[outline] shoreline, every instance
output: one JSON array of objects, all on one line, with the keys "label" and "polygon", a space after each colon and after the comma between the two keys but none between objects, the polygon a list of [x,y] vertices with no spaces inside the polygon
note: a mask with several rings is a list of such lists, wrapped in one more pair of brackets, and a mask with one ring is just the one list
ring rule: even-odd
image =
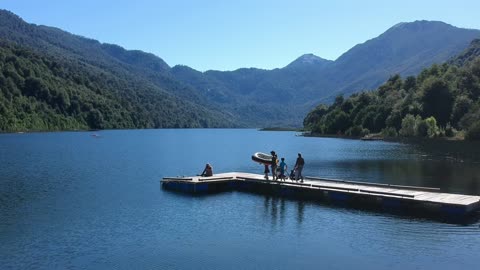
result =
[{"label": "shoreline", "polygon": [[300,128],[281,127],[268,127],[266,128],[257,128],[258,131],[291,131],[300,132],[304,132],[306,131]]},{"label": "shoreline", "polygon": [[357,136],[340,135],[326,134],[319,134],[307,132],[303,132],[302,136],[306,137],[329,138],[333,138],[354,140],[371,141],[375,141],[398,142],[402,143],[425,142],[432,142],[436,141],[449,142],[476,142],[467,140],[463,137],[436,137],[432,138],[414,137],[386,137],[381,135],[375,134],[368,136],[361,136],[363,137]]},{"label": "shoreline", "polygon": [[175,128],[171,127],[173,128],[131,128],[109,129],[101,129],[69,130],[39,130],[17,131],[0,131],[0,135],[5,134],[22,134],[41,133],[45,133],[66,132],[94,132],[111,131],[132,130],[163,130],[161,129],[170,130],[192,129],[255,129],[259,129],[254,127],[250,128],[240,127],[236,128],[228,127],[220,127],[198,128]]},{"label": "shoreline", "polygon": [[18,131],[0,131],[0,135],[7,134],[21,134],[44,133],[52,133],[75,132],[97,132],[110,131],[133,130],[144,130],[179,129],[255,129],[258,131],[284,131],[297,132],[296,136],[322,138],[334,138],[351,140],[374,141],[399,142],[402,143],[429,142],[437,141],[452,142],[476,142],[474,141],[467,140],[463,137],[436,137],[432,138],[412,137],[387,137],[377,134],[373,134],[361,137],[359,136],[337,135],[331,134],[319,134],[297,128],[284,128],[280,127],[268,128],[222,128],[216,127],[218,128],[148,128],[126,129],[96,129],[74,130],[52,130]]}]

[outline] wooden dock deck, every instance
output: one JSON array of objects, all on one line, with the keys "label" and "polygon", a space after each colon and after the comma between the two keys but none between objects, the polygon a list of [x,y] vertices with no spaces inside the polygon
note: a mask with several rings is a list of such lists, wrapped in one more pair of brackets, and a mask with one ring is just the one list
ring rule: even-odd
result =
[{"label": "wooden dock deck", "polygon": [[284,196],[294,196],[345,203],[377,205],[383,208],[413,210],[420,210],[437,213],[460,215],[467,215],[480,209],[480,196],[444,193],[438,188],[407,186],[360,182],[312,177],[306,177],[302,183],[289,180],[283,181],[264,180],[263,175],[239,172],[220,173],[210,177],[166,177],[161,180],[162,188],[192,193],[200,193],[217,192],[225,190],[245,190],[255,192],[271,192]]}]

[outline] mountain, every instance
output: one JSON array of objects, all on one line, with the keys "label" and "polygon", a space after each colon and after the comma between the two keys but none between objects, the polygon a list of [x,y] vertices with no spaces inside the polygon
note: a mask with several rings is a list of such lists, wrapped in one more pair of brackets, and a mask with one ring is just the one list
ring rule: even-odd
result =
[{"label": "mountain", "polygon": [[299,126],[306,113],[321,102],[332,102],[335,96],[342,94],[348,95],[363,90],[376,88],[394,74],[405,76],[414,75],[434,63],[443,63],[466,48],[473,39],[480,37],[480,30],[458,28],[442,22],[430,21],[417,21],[409,23],[401,23],[394,26],[379,36],[353,47],[334,61],[325,60],[312,54],[307,54],[298,58],[284,68],[271,70],[251,69],[240,69],[233,71],[209,71],[202,73],[190,70],[193,74],[188,75],[185,69],[180,76],[173,67],[175,77],[194,88],[201,88],[207,86],[212,97],[229,96],[228,100],[223,100],[234,113],[238,113],[246,122],[264,126],[283,126],[288,125]]},{"label": "mountain", "polygon": [[0,131],[51,130],[115,128],[210,127],[234,127],[240,125],[234,116],[218,110],[212,106],[194,89],[188,87],[171,76],[169,66],[161,59],[155,55],[139,51],[128,51],[116,45],[101,43],[97,41],[68,33],[56,28],[29,24],[11,12],[0,10],[0,89],[0,109],[2,113],[0,120]]},{"label": "mountain", "polygon": [[[103,44],[95,40],[68,33],[57,28],[26,23],[12,12],[0,11],[0,38],[6,46],[5,55],[15,55],[19,62],[23,62],[21,50],[40,58],[55,61],[55,65],[43,70],[50,80],[63,80],[66,85],[78,85],[72,90],[96,93],[109,100],[108,110],[91,102],[93,96],[78,101],[91,104],[81,107],[96,109],[107,119],[111,119],[112,107],[117,102],[125,114],[134,114],[135,110],[143,112],[140,117],[148,119],[140,125],[129,123],[128,127],[235,127],[301,126],[305,114],[321,102],[332,102],[338,94],[348,95],[362,90],[376,88],[394,74],[403,76],[414,75],[434,63],[442,63],[468,46],[471,40],[480,37],[480,31],[455,27],[442,22],[420,21],[398,24],[377,37],[355,46],[333,62],[311,54],[302,55],[283,68],[268,70],[252,68],[242,68],[232,71],[211,71],[200,72],[187,66],[170,66],[159,57],[142,51],[128,50],[113,44]],[[10,63],[7,68],[14,69],[21,79],[12,81],[20,92],[30,73],[42,80],[43,75],[32,70],[24,74],[19,66]],[[92,127],[85,117],[71,115],[68,110],[57,112],[54,104],[47,104],[55,115],[66,118],[77,117],[82,126]],[[66,73],[61,79],[53,66],[63,66]],[[123,87],[111,88],[109,81],[114,81]],[[105,128],[114,127],[111,120],[106,122]],[[7,79],[11,74],[4,68],[3,75]],[[24,59],[33,62],[23,68],[30,69],[35,59]],[[20,105],[9,104],[11,112]],[[93,77],[103,81],[95,86]],[[74,80],[75,76],[90,79]],[[74,92],[65,91],[68,98]],[[101,90],[98,85],[105,85]],[[20,108],[18,113],[25,113]],[[58,89],[52,92],[63,92]]]},{"label": "mountain", "polygon": [[443,63],[457,54],[467,47],[473,39],[480,37],[480,30],[462,29],[439,21],[416,21],[412,23],[401,23],[394,26],[378,37],[361,44],[355,46],[335,61],[335,66],[329,74],[339,74],[342,81],[347,82],[340,85],[335,92],[349,94],[362,89],[371,89],[376,87],[390,76],[394,74],[399,74],[403,76],[415,75],[423,69],[435,63]]},{"label": "mountain", "polygon": [[439,65],[435,64],[423,70],[416,76],[409,76],[403,79],[398,75],[392,76],[376,90],[354,94],[345,99],[341,96],[336,97],[335,102],[328,107],[324,104],[320,105],[309,113],[304,120],[304,127],[317,134],[344,134],[348,136],[362,136],[372,133],[382,133],[386,136],[419,137],[441,137],[445,136],[462,138],[465,133],[465,138],[471,140],[480,140],[480,39],[473,40],[469,47],[445,63]]},{"label": "mountain", "polygon": [[463,66],[471,62],[475,59],[480,56],[480,39],[476,39],[471,42],[471,43],[469,47],[456,57],[447,62],[451,64],[459,66]]},{"label": "mountain", "polygon": [[329,66],[329,64],[333,63],[333,61],[324,59],[313,54],[304,54],[295,60],[285,67],[287,69],[299,69],[303,70],[312,69],[322,69]]}]

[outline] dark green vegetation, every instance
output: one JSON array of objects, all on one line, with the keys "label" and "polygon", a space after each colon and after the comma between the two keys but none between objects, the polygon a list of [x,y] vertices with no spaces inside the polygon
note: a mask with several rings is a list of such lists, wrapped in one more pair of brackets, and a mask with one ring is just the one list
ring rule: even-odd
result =
[{"label": "dark green vegetation", "polygon": [[28,24],[11,12],[0,10],[0,33],[2,58],[0,64],[2,78],[0,100],[1,108],[0,131],[61,130],[72,129],[192,127],[256,127],[277,126],[300,127],[305,114],[321,101],[331,102],[338,93],[350,94],[363,89],[375,88],[395,73],[405,76],[417,74],[421,69],[447,60],[464,49],[473,38],[480,36],[480,31],[457,28],[444,23],[421,21],[396,25],[378,37],[356,46],[334,61],[326,60],[308,53],[281,69],[263,70],[254,68],[231,71],[214,71],[200,72],[185,66],[176,66],[172,68],[160,58],[152,54],[139,51],[128,51],[117,45],[103,44],[95,40],[73,35],[56,28]]},{"label": "dark green vegetation", "polygon": [[[237,126],[233,117],[217,111],[206,105],[201,105],[202,99],[196,96],[193,90],[161,74],[161,69],[169,67],[163,61],[152,55],[136,51],[126,51],[114,45],[101,44],[95,41],[71,35],[56,29],[26,24],[13,14],[6,12],[0,12],[0,36],[12,41],[0,41],[0,131],[76,130],[81,129],[155,128],[176,127],[230,127]],[[163,89],[178,93],[173,94]]]},{"label": "dark green vegetation", "polygon": [[157,89],[152,85],[142,81],[130,81],[89,64],[66,59],[61,59],[33,52],[28,49],[9,44],[1,43],[0,51],[0,131],[74,130],[83,129],[154,128],[169,127],[203,127],[232,125],[222,115],[207,110],[199,106],[172,96]]},{"label": "dark green vegetation", "polygon": [[332,105],[320,105],[308,114],[304,121],[304,126],[317,134],[343,134],[351,136],[361,136],[371,133],[381,132],[385,136],[425,137],[454,136],[460,131],[464,132],[467,139],[480,139],[480,40],[474,40],[469,48],[462,53],[456,58],[442,65],[434,65],[422,71],[417,77],[410,76],[403,79],[398,75],[390,77],[387,82],[374,91],[353,94],[345,100],[340,94]]}]

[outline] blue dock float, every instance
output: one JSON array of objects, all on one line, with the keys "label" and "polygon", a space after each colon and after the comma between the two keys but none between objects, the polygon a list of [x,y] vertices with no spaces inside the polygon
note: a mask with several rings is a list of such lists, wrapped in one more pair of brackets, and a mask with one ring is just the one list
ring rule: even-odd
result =
[{"label": "blue dock float", "polygon": [[467,216],[478,211],[480,207],[480,196],[444,193],[438,188],[408,186],[374,183],[370,183],[313,177],[306,177],[303,183],[288,180],[282,181],[265,180],[263,175],[237,172],[219,174],[209,177],[166,177],[161,180],[161,184],[164,189],[194,194],[205,194],[216,192],[237,190],[247,192],[264,193],[287,197],[293,197],[301,199],[310,199],[323,201],[344,206],[358,207],[363,206],[370,206],[389,211],[400,212],[420,212],[444,216]]}]

